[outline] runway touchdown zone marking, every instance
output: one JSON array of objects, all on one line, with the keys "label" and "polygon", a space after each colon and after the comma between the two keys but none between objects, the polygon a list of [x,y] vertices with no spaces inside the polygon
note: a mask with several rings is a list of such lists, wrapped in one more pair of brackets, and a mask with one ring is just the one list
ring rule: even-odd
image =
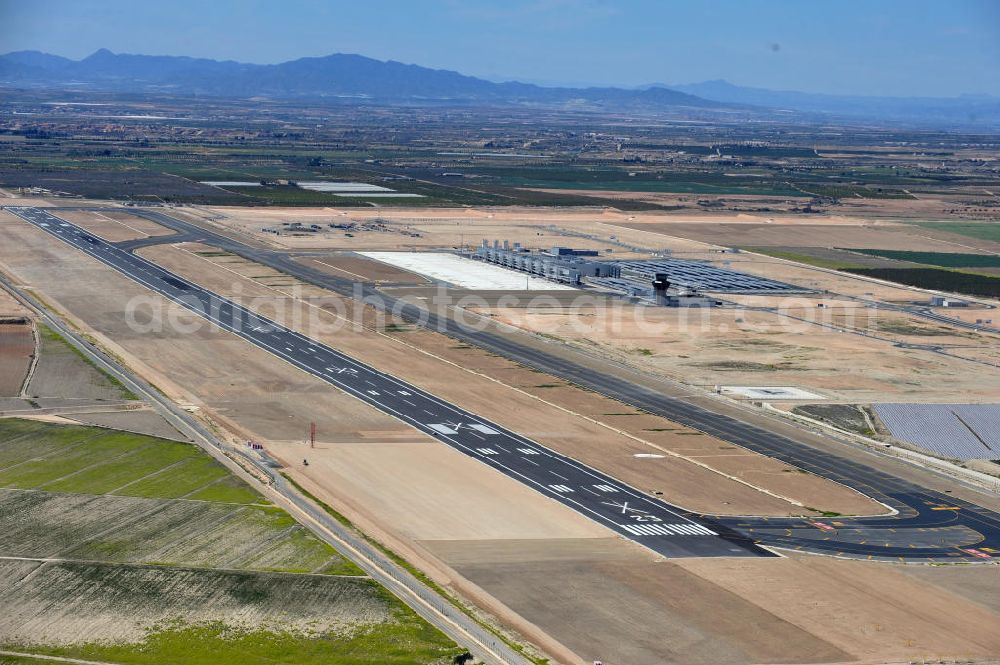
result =
[{"label": "runway touchdown zone marking", "polygon": [[[660,506],[625,485],[616,487],[612,478],[601,478],[601,474],[544,448],[534,448],[499,426],[490,426],[472,420],[469,414],[446,402],[408,386],[391,376],[383,377],[395,385],[393,389],[361,390],[351,385],[354,379],[381,375],[345,356],[336,360],[356,365],[358,369],[335,362],[330,367],[310,366],[319,349],[331,356],[339,353],[328,347],[324,348],[300,334],[257,316],[222,298],[221,303],[229,308],[229,315],[251,324],[256,335],[246,335],[246,328],[227,324],[223,316],[216,317],[205,311],[189,307],[198,314],[313,375],[325,377],[328,382],[421,429],[433,431],[451,446],[467,454],[494,455],[488,462],[524,484],[547,492],[553,498],[598,522],[618,529],[621,535],[718,535],[704,527],[694,528],[685,525],[661,526],[667,514],[683,520],[684,516],[673,512],[669,506]],[[218,296],[147,261],[111,246],[103,246],[95,239],[81,233],[78,240],[66,241],[151,290],[182,304],[184,294],[178,295],[179,290],[195,292],[206,303]],[[541,475],[533,477],[522,469],[506,465],[499,451],[509,454],[518,443],[517,451],[525,457],[517,458],[536,467],[540,467],[531,457],[564,471],[565,476],[549,468],[531,473],[555,476],[566,483],[548,484]],[[420,400],[435,404],[435,413],[425,407],[426,420],[396,408],[390,402],[394,395],[420,395]],[[596,495],[589,487],[604,486],[597,491],[621,492],[628,501],[611,503],[602,501],[603,506],[588,505],[586,496],[577,501],[575,491]],[[501,446],[476,448],[461,440],[465,434],[480,440],[493,436],[502,444],[509,438],[515,445],[508,448]],[[642,524],[629,524],[630,530],[615,522],[615,515],[608,512],[619,513]],[[580,478],[572,479],[567,476],[581,473],[591,476],[590,485],[581,484]],[[654,551],[676,553],[673,547],[663,550],[661,545],[648,545]],[[115,262],[96,251],[101,249],[119,258]],[[630,504],[635,502],[664,516],[659,516]],[[144,280],[139,273],[152,275],[149,281]],[[692,552],[681,548],[681,555],[689,556]],[[267,329],[271,333],[265,336],[259,328]],[[408,399],[399,401],[414,406]],[[728,548],[725,553],[739,550]],[[160,284],[158,278],[167,284]]]}]

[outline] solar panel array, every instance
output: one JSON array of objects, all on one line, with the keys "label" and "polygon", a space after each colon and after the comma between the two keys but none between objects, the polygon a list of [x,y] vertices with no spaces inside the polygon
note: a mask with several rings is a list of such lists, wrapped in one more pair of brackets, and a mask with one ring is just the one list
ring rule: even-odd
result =
[{"label": "solar panel array", "polygon": [[1000,404],[888,404],[874,404],[876,413],[894,437],[929,451],[951,459],[964,460],[977,459],[1000,460]]},{"label": "solar panel array", "polygon": [[811,293],[809,289],[701,262],[677,259],[660,259],[641,261],[626,261],[616,262],[620,269],[622,278],[630,280],[650,282],[656,273],[666,273],[672,285],[700,291],[723,293],[760,294],[771,293]]}]

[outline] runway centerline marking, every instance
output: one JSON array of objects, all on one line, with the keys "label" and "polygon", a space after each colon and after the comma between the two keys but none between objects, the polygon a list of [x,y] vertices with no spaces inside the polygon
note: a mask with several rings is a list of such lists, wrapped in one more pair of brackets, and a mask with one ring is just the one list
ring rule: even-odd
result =
[{"label": "runway centerline marking", "polygon": [[[622,528],[602,503],[565,496],[574,492],[571,485],[604,484],[611,486],[616,481],[586,465],[542,447],[537,443],[476,416],[390,375],[386,375],[330,347],[326,347],[300,333],[259,315],[141,257],[81,233],[75,242],[48,229],[48,233],[210,322],[222,330],[235,334],[306,372],[442,441],[465,454],[478,458],[506,474],[623,535],[633,533]],[[744,554],[768,555],[764,551],[723,539],[678,548],[665,542],[643,544],[659,553],[671,556],[731,556],[734,551]],[[424,422],[393,406],[392,399],[400,401],[397,395],[415,395],[417,399],[435,405],[454,420],[435,423]],[[652,513],[668,515],[695,526],[701,526],[678,509],[621,484],[621,491]],[[563,473],[545,469],[566,482],[548,485],[505,462],[506,457],[515,465],[525,462],[540,468],[539,462],[526,459],[528,455],[537,456],[549,467],[559,468]],[[363,375],[375,380],[366,382],[382,389],[363,392],[351,386],[337,366],[310,365],[322,359],[309,356],[324,356],[327,364],[332,359],[350,369],[352,377]],[[484,436],[510,441],[513,445],[493,448],[497,453],[484,458],[462,438],[484,440]],[[37,226],[44,223],[41,219],[59,219],[47,212],[8,207],[13,213]],[[442,414],[422,409],[429,416],[442,420]]]}]

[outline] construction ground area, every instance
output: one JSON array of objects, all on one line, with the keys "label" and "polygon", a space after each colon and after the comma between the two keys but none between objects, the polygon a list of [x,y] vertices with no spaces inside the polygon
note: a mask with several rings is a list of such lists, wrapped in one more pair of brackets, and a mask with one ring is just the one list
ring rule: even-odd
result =
[{"label": "construction ground area", "polygon": [[[720,296],[728,306],[694,310],[646,307],[615,299],[569,300],[565,297],[531,300],[531,290],[561,288],[556,282],[525,285],[524,274],[506,269],[504,291],[520,297],[497,308],[474,301],[469,310],[540,335],[549,336],[683,382],[710,389],[717,385],[757,385],[765,375],[768,384],[795,386],[833,400],[850,402],[899,401],[940,402],[961,401],[973,390],[984,402],[1000,400],[1000,380],[993,368],[1000,363],[1000,335],[969,325],[997,311],[988,299],[975,299],[962,309],[929,308],[964,325],[952,325],[917,314],[915,303],[928,298],[927,292],[748,251],[722,251],[734,245],[765,245],[765,237],[742,238],[770,228],[787,245],[810,243],[818,246],[911,248],[922,242],[925,249],[945,252],[972,246],[989,252],[989,243],[888,220],[843,217],[767,218],[749,215],[676,219],[664,214],[564,210],[554,211],[483,209],[295,210],[215,208],[197,213],[212,226],[248,238],[296,250],[332,250],[328,258],[308,257],[301,261],[327,265],[332,274],[379,282],[393,294],[429,295],[418,289],[436,268],[415,269],[418,262],[437,264],[441,250],[473,247],[499,237],[533,248],[559,245],[599,251],[603,259],[635,259],[664,254],[799,286],[814,292],[779,295],[728,294]],[[345,235],[335,231],[305,238],[270,237],[259,230],[274,219],[285,218],[296,220],[378,220],[382,230]],[[491,301],[498,282],[470,282],[456,294],[474,291]],[[387,268],[386,259],[404,270],[389,277],[374,274]],[[717,229],[725,245],[702,241]],[[360,255],[379,258],[367,264]],[[353,268],[334,267],[349,260]]]},{"label": "construction ground area", "polygon": [[[846,559],[784,551],[775,558],[666,559],[441,442],[211,325],[31,225],[0,210],[0,273],[31,290],[53,311],[232,443],[260,442],[293,481],[472,606],[479,616],[562,663],[737,663],[882,663],[933,659],[985,662],[1000,652],[1000,580],[995,565],[929,566]],[[786,390],[768,401],[786,411],[805,403],[939,402],[1000,399],[1000,336],[921,316],[903,306],[924,296],[909,289],[746,251],[722,254],[720,220],[679,221],[650,214],[578,210],[179,208],[168,212],[258,248],[293,250],[296,263],[397,296],[427,297],[435,279],[449,283],[457,294],[480,293],[486,302],[446,309],[542,345],[617,364],[623,375],[639,371],[665,390],[706,396],[700,400],[759,401],[770,386]],[[123,210],[67,213],[66,219],[111,242],[148,241],[135,254],[356,359],[656,497],[697,514],[809,518],[889,515],[892,509],[854,489],[435,332],[403,321],[380,326],[376,309],[192,237],[169,241],[170,230]],[[559,291],[554,282],[477,270],[434,256],[494,238],[508,238],[534,248],[559,245],[599,250],[603,258],[645,258],[663,252],[813,289],[816,294],[733,296],[722,306],[695,311],[638,304],[595,293],[589,306],[573,305],[574,288],[533,303],[537,291]],[[0,294],[0,415],[109,426],[177,441],[181,436],[151,410],[69,350],[19,303]],[[329,620],[316,605],[352,578],[322,568],[342,561],[324,548],[309,571],[345,579],[311,581],[306,604],[294,611],[268,577],[268,603],[303,622]],[[1000,497],[965,486],[858,451],[853,458],[998,511]],[[356,624],[417,626],[367,589],[335,596]],[[809,218],[836,246],[877,233],[909,238],[902,224]],[[212,564],[261,572],[263,553],[225,551]],[[262,231],[283,221],[323,225],[323,232],[299,236]],[[428,637],[420,646],[438,657],[454,645]],[[152,561],[159,552],[135,551],[127,565]],[[298,542],[271,552],[278,569]],[[108,512],[121,511],[127,498],[106,498]],[[158,311],[173,325],[143,326]],[[718,394],[716,386],[740,387],[742,394]],[[247,498],[239,520],[259,509]],[[39,547],[32,557],[54,556],[56,549]],[[771,225],[798,234],[793,220]],[[498,304],[500,295],[517,295],[518,304]],[[184,552],[177,565],[188,565],[198,553]],[[311,421],[316,426],[315,448],[307,442]]]}]

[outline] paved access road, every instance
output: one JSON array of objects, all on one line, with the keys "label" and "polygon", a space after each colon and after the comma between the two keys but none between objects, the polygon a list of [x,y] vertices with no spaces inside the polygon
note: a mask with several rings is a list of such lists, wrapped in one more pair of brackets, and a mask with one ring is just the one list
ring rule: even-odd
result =
[{"label": "paved access road", "polygon": [[8,211],[203,318],[386,413],[401,420],[623,536],[667,557],[774,556],[746,537],[707,519],[697,519],[683,510],[649,496],[599,472],[421,390],[219,296],[143,258],[103,240],[41,208],[7,207]]}]

